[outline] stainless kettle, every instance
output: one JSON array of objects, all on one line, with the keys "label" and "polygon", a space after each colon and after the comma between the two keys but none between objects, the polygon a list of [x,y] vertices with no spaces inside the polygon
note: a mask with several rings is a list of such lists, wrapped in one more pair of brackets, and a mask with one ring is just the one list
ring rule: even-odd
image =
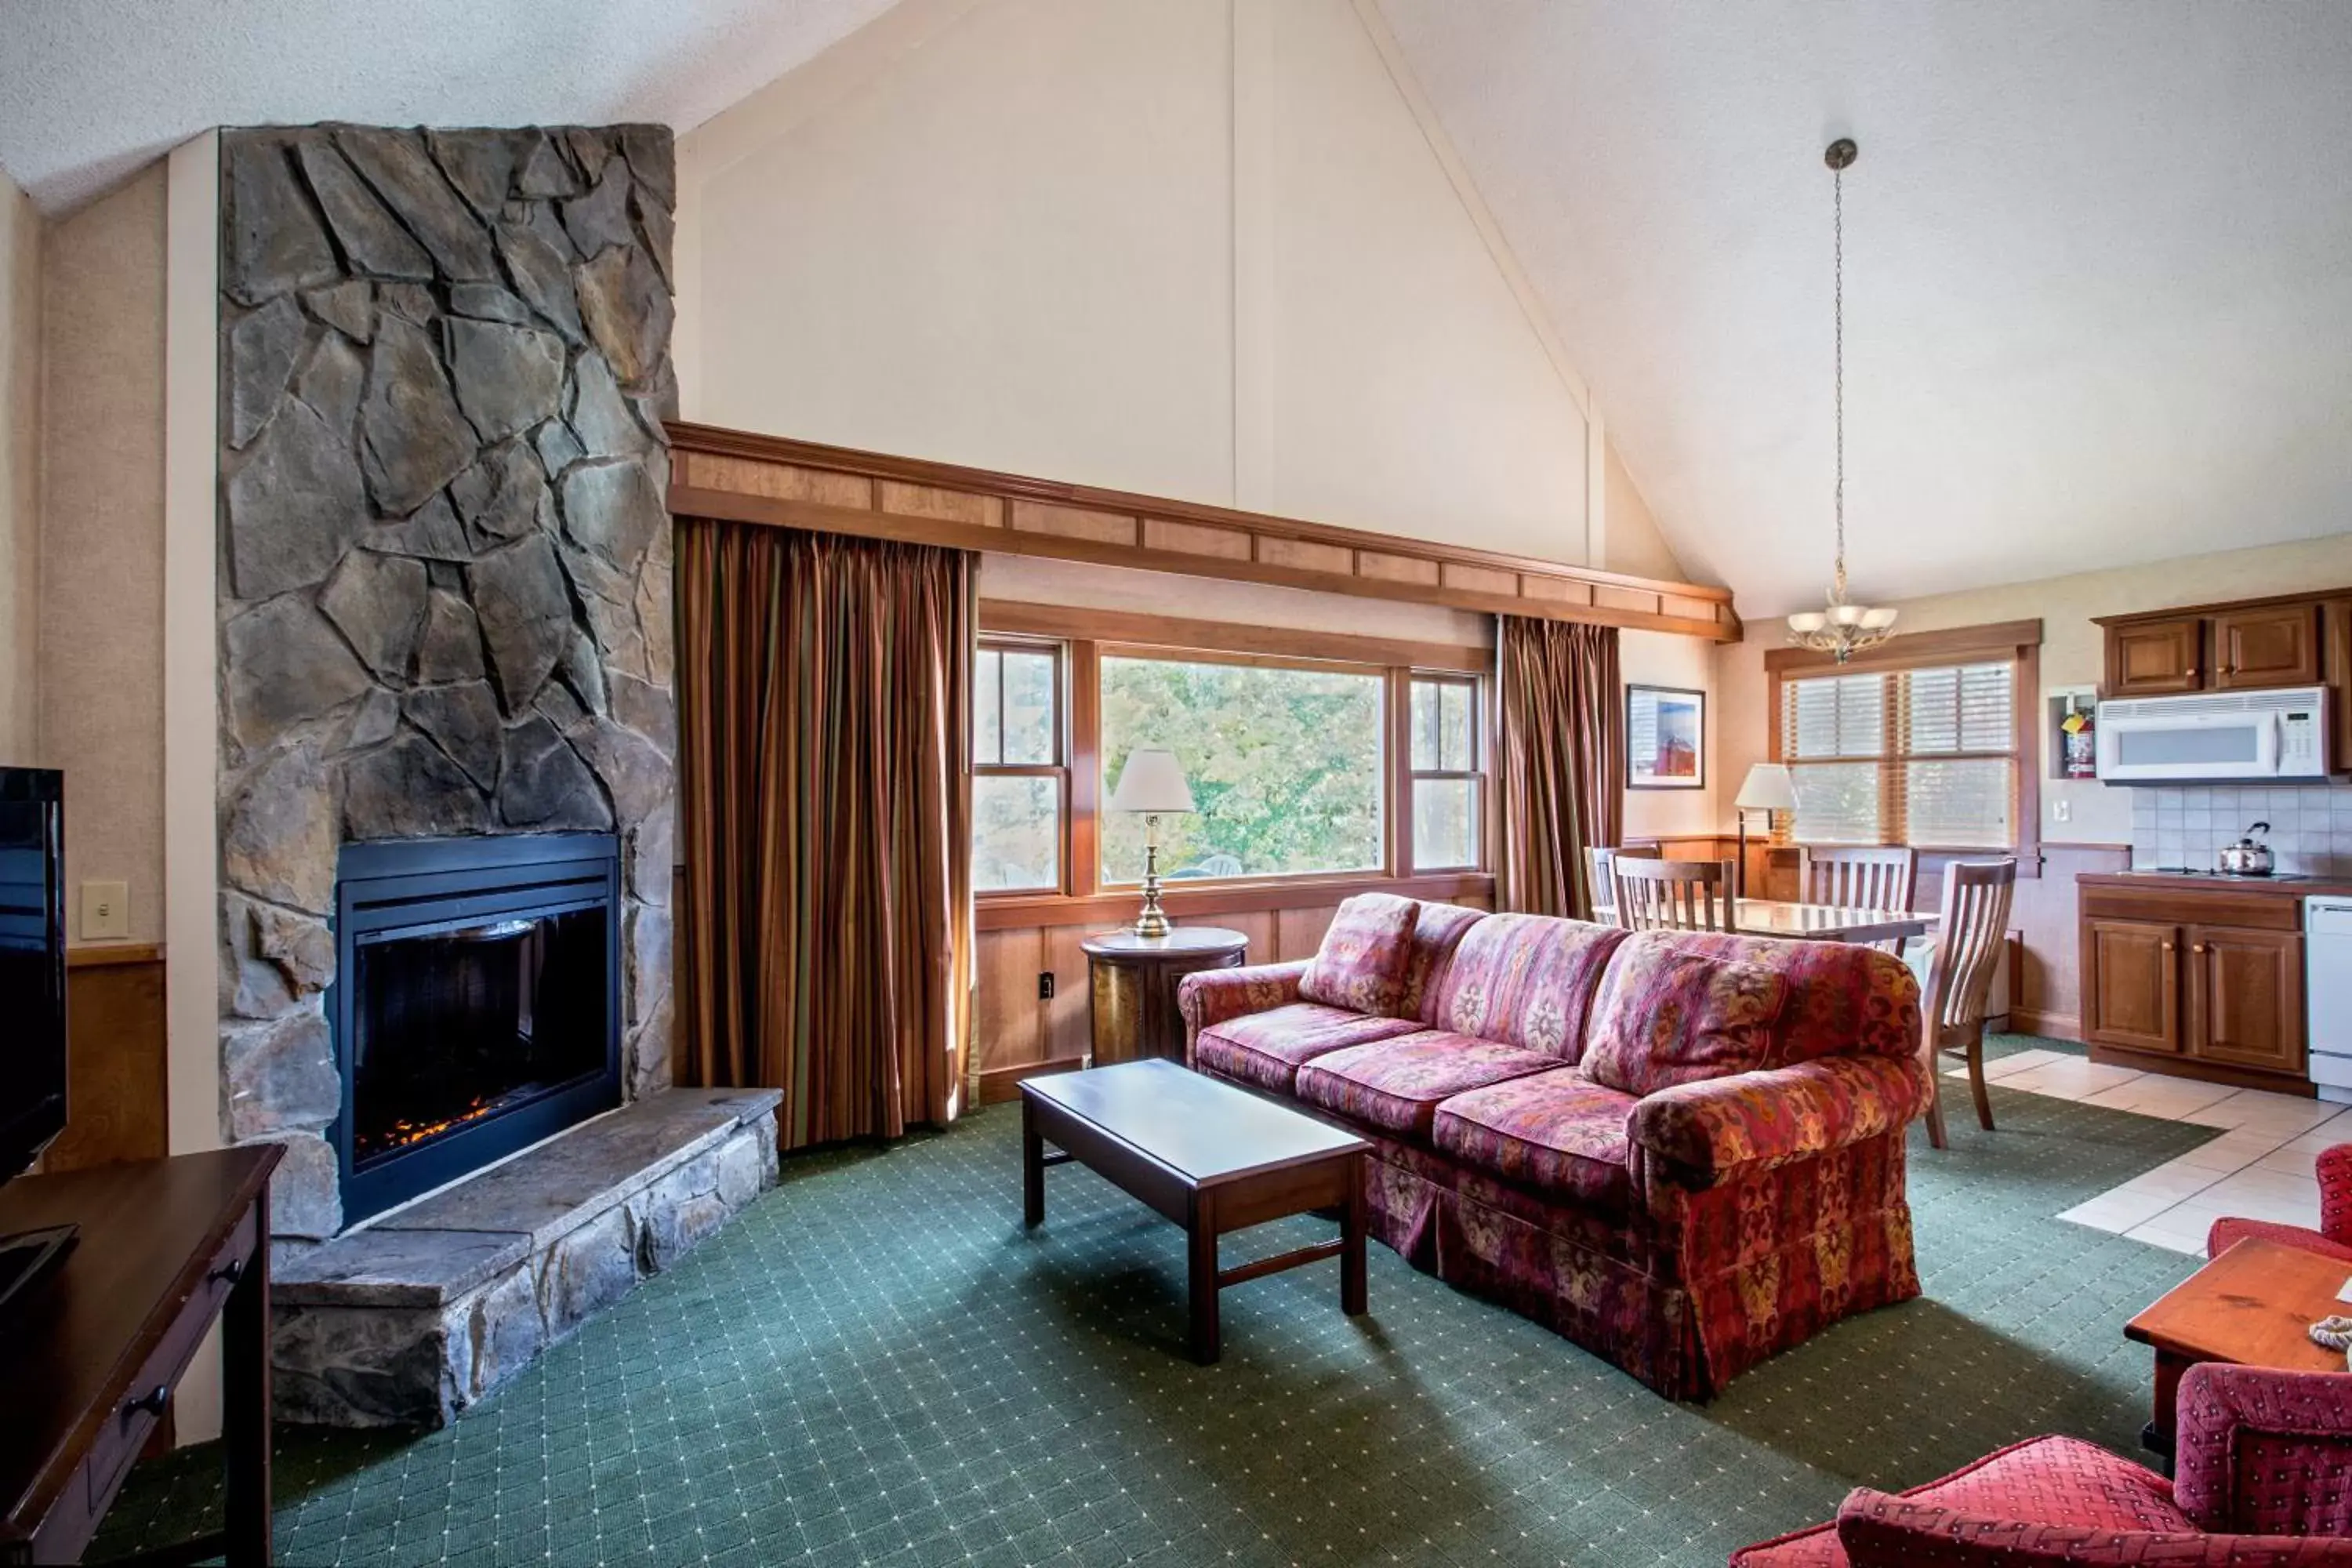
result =
[{"label": "stainless kettle", "polygon": [[2266,843],[2258,842],[2252,835],[2267,833],[2270,829],[2268,822],[2259,821],[2250,826],[2248,836],[2218,850],[2219,869],[2225,875],[2256,877],[2271,875],[2274,868],[2274,853]]}]

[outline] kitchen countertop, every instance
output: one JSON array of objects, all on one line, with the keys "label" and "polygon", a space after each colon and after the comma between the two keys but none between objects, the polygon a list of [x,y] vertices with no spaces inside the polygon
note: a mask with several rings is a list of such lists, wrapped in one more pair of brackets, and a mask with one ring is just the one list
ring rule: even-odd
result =
[{"label": "kitchen countertop", "polygon": [[2352,879],[2308,874],[2276,874],[2266,877],[2227,876],[2217,871],[2178,872],[2147,869],[2116,871],[2088,871],[2076,873],[2076,885],[2122,887],[2143,889],[2173,886],[2186,890],[2223,891],[2298,898],[2315,895],[2352,895]]}]

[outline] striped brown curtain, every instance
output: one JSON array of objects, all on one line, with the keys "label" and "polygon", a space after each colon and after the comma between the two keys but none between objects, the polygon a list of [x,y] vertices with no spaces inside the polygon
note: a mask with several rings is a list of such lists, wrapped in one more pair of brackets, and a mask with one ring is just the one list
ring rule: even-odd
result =
[{"label": "striped brown curtain", "polygon": [[1618,630],[1614,628],[1504,615],[1500,618],[1497,767],[1502,847],[1497,892],[1500,907],[1508,910],[1590,919],[1594,902],[1585,848],[1615,846],[1622,831],[1624,753]]},{"label": "striped brown curtain", "polygon": [[903,1132],[910,1124],[944,1122],[955,1113],[970,1004],[971,920],[969,708],[976,616],[974,558],[967,552],[684,518],[677,528],[685,1037],[682,1079],[709,1086],[760,1085],[785,1090],[778,1121],[785,1148]]}]

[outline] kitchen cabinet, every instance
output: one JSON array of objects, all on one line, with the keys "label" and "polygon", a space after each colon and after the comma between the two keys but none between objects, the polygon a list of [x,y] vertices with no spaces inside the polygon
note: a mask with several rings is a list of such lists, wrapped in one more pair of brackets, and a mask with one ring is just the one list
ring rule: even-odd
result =
[{"label": "kitchen cabinet", "polygon": [[2305,939],[2300,929],[2304,884],[2279,888],[2127,873],[2080,878],[2083,1034],[2094,1060],[2286,1092],[2305,1093]]},{"label": "kitchen cabinet", "polygon": [[2213,687],[2223,690],[2315,685],[2321,680],[2320,617],[2317,604],[2305,603],[2223,612],[2212,616]]},{"label": "kitchen cabinet", "polygon": [[2340,693],[2352,689],[2352,649],[2346,643],[2347,610],[2352,604],[2352,589],[2094,618],[2105,632],[2104,697],[2134,698],[2212,690],[2244,690],[2327,685]]}]

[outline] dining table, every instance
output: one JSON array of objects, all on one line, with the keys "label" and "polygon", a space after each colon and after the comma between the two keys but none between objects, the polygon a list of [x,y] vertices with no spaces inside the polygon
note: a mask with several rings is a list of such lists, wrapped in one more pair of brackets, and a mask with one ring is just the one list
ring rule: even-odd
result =
[{"label": "dining table", "polygon": [[1740,934],[1787,939],[1859,943],[1872,943],[1927,936],[1936,928],[1939,918],[1933,913],[1845,907],[1786,900],[1739,898],[1734,903],[1732,926]]}]

